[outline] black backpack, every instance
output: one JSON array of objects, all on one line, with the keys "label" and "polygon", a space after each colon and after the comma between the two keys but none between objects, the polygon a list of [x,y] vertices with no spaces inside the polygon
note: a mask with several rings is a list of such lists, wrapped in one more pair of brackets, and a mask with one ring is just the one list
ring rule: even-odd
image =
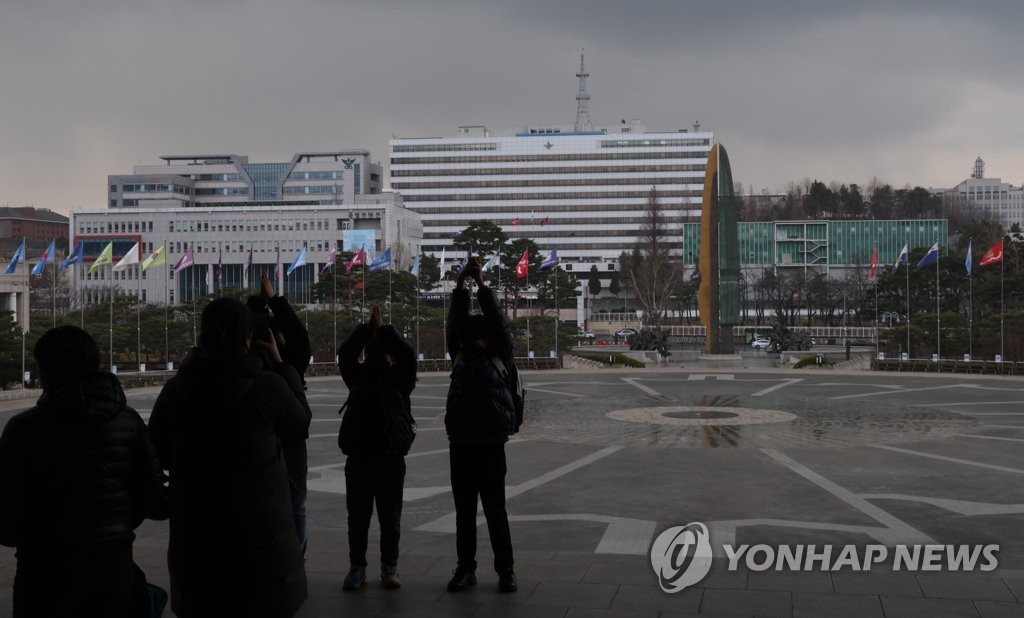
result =
[{"label": "black backpack", "polygon": [[497,356],[490,356],[491,360],[497,370],[505,382],[511,393],[515,411],[515,424],[514,431],[517,433],[524,420],[525,399],[526,391],[514,360],[507,366],[501,358]]}]

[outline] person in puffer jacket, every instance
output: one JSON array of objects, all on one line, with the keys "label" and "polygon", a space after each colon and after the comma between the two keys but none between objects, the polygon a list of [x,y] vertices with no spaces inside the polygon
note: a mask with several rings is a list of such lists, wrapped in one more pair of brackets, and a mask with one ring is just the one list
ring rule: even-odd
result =
[{"label": "person in puffer jacket", "polygon": [[[484,511],[501,592],[514,592],[519,588],[513,568],[513,552],[508,518],[505,506],[505,481],[506,471],[505,444],[515,431],[515,409],[511,391],[492,359],[498,356],[507,367],[513,362],[512,338],[508,320],[493,291],[484,284],[479,256],[472,256],[458,278],[457,287],[453,292],[446,328],[447,345],[453,361],[450,387],[446,403],[445,425],[449,440],[451,485],[456,508],[457,566],[447,587],[449,592],[457,592],[476,584],[476,518],[478,495]],[[475,280],[479,288],[477,295],[481,314],[470,314],[470,295],[465,286],[467,277]]]},{"label": "person in puffer jacket", "polygon": [[343,582],[343,589],[349,591],[361,589],[366,583],[368,532],[375,502],[380,526],[381,582],[384,588],[395,589],[401,586],[397,568],[404,483],[406,468],[405,458],[415,437],[416,427],[411,412],[410,396],[416,384],[416,359],[414,350],[391,325],[385,325],[378,306],[374,306],[369,321],[356,327],[340,346],[338,352],[338,365],[349,394],[339,436],[339,446],[347,457],[345,465],[346,497],[350,569]]},{"label": "person in puffer jacket", "polygon": [[127,617],[135,583],[132,553],[135,528],[157,508],[162,484],[161,471],[144,421],[127,403],[117,377],[99,369],[99,349],[90,335],[75,326],[61,326],[48,331],[38,341],[33,350],[44,391],[34,407],[9,419],[0,439],[0,543],[17,548],[17,570],[14,583],[14,616],[88,616]]},{"label": "person in puffer jacket", "polygon": [[[282,361],[271,333],[252,333],[250,309],[236,299],[215,299],[202,311],[200,344],[183,362],[176,376],[165,384],[153,407],[149,428],[162,465],[168,470],[170,484],[168,566],[170,575],[172,608],[178,617],[229,616],[289,617],[295,614],[307,597],[306,574],[292,511],[289,482],[282,442],[306,435],[311,416],[302,396],[301,380],[294,368]],[[248,349],[260,345],[273,362],[272,370],[264,370],[263,361]]]}]

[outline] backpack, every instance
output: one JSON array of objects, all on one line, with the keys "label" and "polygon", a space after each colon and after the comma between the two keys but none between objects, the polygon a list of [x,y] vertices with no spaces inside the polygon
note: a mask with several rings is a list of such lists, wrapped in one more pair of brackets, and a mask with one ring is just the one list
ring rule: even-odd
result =
[{"label": "backpack", "polygon": [[524,418],[525,401],[526,391],[513,358],[508,367],[499,356],[490,356],[491,360],[497,370],[505,382],[511,393],[515,411],[515,423],[514,432],[518,433],[519,429],[523,422]]},{"label": "backpack", "polygon": [[[345,455],[365,454],[396,454],[406,455],[415,439],[417,431],[417,424],[411,414],[408,399],[402,394],[402,406],[387,405],[369,396],[364,387],[357,387],[351,391],[347,399],[338,412],[342,417],[338,438],[338,446]],[[384,442],[380,444],[372,442],[372,437],[379,431],[383,431]],[[384,449],[378,453],[376,449]]]}]

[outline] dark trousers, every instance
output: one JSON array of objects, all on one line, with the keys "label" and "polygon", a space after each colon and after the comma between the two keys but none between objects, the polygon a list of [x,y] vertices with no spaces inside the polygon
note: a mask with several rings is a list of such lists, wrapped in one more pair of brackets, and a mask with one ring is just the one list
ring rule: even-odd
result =
[{"label": "dark trousers", "polygon": [[348,456],[345,466],[346,490],[346,502],[348,514],[348,538],[351,564],[365,567],[367,563],[368,532],[375,501],[377,509],[377,516],[381,531],[380,548],[382,566],[396,566],[398,561],[403,490],[406,468],[404,455],[374,457]]},{"label": "dark trousers", "polygon": [[452,488],[456,509],[457,546],[458,568],[462,570],[476,570],[477,529],[477,503],[478,495],[483,508],[494,558],[494,570],[501,573],[512,569],[514,562],[509,524],[505,504],[505,487],[506,465],[504,444],[469,445],[451,443],[449,448]]}]

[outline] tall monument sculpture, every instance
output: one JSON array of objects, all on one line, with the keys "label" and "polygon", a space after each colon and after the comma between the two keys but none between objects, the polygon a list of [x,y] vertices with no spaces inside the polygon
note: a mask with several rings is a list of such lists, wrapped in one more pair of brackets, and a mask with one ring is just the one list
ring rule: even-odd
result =
[{"label": "tall monument sculpture", "polygon": [[734,195],[731,169],[726,151],[721,144],[715,144],[710,151],[706,169],[703,193],[699,258],[700,287],[698,293],[698,306],[701,322],[706,328],[705,352],[709,354],[734,354],[735,348],[732,327],[739,324],[739,283],[740,271],[737,223],[739,204]]}]

